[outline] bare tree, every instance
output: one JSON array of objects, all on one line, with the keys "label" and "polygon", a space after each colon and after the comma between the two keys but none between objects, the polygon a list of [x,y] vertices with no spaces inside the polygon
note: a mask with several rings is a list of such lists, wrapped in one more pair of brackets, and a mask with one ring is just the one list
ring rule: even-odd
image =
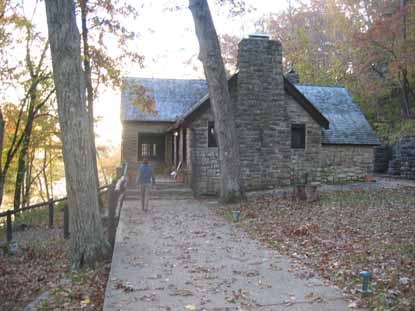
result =
[{"label": "bare tree", "polygon": [[219,158],[221,170],[221,198],[226,202],[231,202],[240,199],[240,181],[239,146],[236,132],[236,128],[231,105],[231,99],[228,87],[228,83],[217,34],[213,22],[207,1],[205,0],[189,0],[189,7],[192,13],[195,25],[196,33],[199,42],[200,50],[199,57],[203,64],[205,75],[207,80],[210,99],[215,121],[215,130],[217,134],[219,149]]},{"label": "bare tree", "polygon": [[96,179],[94,174],[92,153],[91,152],[90,130],[86,108],[85,87],[84,75],[81,64],[80,37],[76,22],[74,1],[65,0],[45,0],[54,78],[57,96],[59,121],[62,134],[63,154],[68,201],[70,209],[70,224],[72,245],[72,268],[76,270],[85,266],[91,266],[108,251],[108,245],[104,237],[103,229],[99,211]]}]

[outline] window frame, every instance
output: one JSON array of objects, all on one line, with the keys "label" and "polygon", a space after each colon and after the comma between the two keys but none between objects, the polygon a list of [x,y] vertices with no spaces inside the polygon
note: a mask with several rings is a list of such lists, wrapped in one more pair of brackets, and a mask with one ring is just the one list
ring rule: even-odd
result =
[{"label": "window frame", "polygon": [[[296,124],[291,124],[291,131],[290,129],[291,137],[291,149],[301,150],[305,150],[307,145],[306,140],[307,142],[307,137],[306,124],[302,123],[294,123]],[[300,133],[301,135],[299,144],[297,138],[295,138],[295,135],[299,135]]]},{"label": "window frame", "polygon": [[[213,148],[218,147],[217,138],[215,127],[215,122],[213,121],[208,121],[208,148]],[[213,133],[212,131],[213,129]]]}]

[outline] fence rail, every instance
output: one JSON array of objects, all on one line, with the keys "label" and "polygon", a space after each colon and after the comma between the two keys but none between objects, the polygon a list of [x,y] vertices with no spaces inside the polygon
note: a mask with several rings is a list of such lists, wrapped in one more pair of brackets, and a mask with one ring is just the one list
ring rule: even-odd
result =
[{"label": "fence rail", "polygon": [[[110,227],[109,229],[111,237],[111,232],[115,233],[117,221],[110,217],[117,217],[116,213],[117,209],[120,210],[124,199],[126,184],[127,164],[125,164],[121,172],[122,176],[117,176],[118,179],[114,180],[111,184],[103,186],[99,188],[99,195],[102,195],[108,192]],[[13,238],[13,225],[12,216],[19,213],[26,211],[48,206],[49,228],[53,228],[54,224],[55,204],[61,202],[66,201],[67,197],[63,198],[55,199],[16,209],[6,211],[0,213],[0,219],[6,216],[6,238],[7,242],[11,242]],[[64,238],[68,239],[70,234],[69,229],[69,209],[67,203],[64,206]]]}]

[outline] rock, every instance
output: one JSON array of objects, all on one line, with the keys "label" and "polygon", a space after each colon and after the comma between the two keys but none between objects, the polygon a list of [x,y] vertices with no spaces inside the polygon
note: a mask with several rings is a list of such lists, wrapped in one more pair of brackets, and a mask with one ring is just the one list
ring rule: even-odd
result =
[{"label": "rock", "polygon": [[402,285],[407,285],[409,282],[409,278],[407,277],[400,277],[399,280],[399,284]]}]

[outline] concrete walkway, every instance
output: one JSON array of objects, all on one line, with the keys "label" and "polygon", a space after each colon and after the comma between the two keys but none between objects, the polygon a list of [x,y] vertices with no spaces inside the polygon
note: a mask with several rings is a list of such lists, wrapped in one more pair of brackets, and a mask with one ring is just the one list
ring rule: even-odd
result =
[{"label": "concrete walkway", "polygon": [[190,190],[181,185],[169,183],[161,183],[156,188],[150,201],[150,211],[146,214],[139,209],[139,193],[132,190],[128,192],[119,224],[110,276],[106,291],[104,311],[131,310],[137,311],[146,310],[348,310],[347,303],[339,290],[324,285],[322,281],[316,278],[300,279],[295,267],[291,265],[290,260],[267,248],[249,237],[246,233],[216,214],[214,210],[222,207],[213,200],[197,200],[192,197]]}]

